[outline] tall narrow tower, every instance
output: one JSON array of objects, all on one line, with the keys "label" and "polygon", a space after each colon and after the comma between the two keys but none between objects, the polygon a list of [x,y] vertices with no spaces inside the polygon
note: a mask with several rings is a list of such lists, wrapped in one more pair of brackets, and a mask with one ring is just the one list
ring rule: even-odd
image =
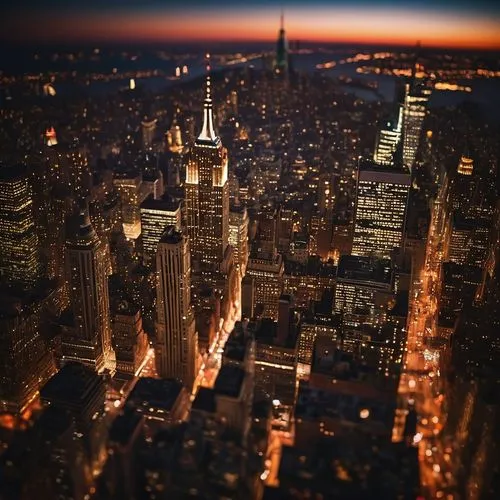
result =
[{"label": "tall narrow tower", "polygon": [[288,68],[288,45],[285,32],[284,25],[284,13],[282,9],[280,19],[280,28],[277,42],[276,51],[276,55],[275,68],[277,72],[282,73],[286,73]]},{"label": "tall narrow tower", "polygon": [[105,254],[105,249],[91,223],[87,206],[82,206],[77,214],[70,218],[67,229],[66,244],[66,253],[67,275],[71,306],[67,319],[64,323],[64,332],[62,345],[64,361],[77,361],[92,367],[97,371],[101,371],[110,361],[112,352],[107,269]]},{"label": "tall narrow tower", "polygon": [[180,380],[191,390],[196,374],[197,362],[197,340],[194,317],[191,301],[191,272],[189,239],[173,226],[168,226],[159,243],[156,257],[157,283],[156,354],[157,371],[160,377],[172,377]]},{"label": "tall narrow tower", "polygon": [[227,151],[223,146],[219,137],[215,132],[211,91],[210,68],[207,64],[206,93],[204,104],[202,129],[192,148],[187,167],[186,178],[186,211],[188,232],[190,239],[191,250],[193,258],[206,264],[217,265],[223,260],[229,237],[229,196],[228,173],[228,158]]}]

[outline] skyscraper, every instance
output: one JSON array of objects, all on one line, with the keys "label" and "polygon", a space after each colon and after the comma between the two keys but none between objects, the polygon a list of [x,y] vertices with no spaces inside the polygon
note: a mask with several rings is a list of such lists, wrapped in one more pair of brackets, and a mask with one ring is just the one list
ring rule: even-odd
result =
[{"label": "skyscraper", "polygon": [[245,272],[248,260],[248,228],[249,220],[246,208],[238,205],[231,207],[231,209],[229,216],[230,245],[234,248],[235,254],[235,262],[243,276]]},{"label": "skyscraper", "polygon": [[410,186],[410,175],[406,168],[393,168],[389,170],[369,162],[361,161],[358,170],[355,217],[354,236],[352,254],[359,256],[368,256],[373,255],[385,258],[389,258],[392,251],[402,246],[406,219],[406,209]]},{"label": "skyscraper", "polygon": [[157,119],[149,119],[145,116],[143,121],[141,122],[142,138],[142,146],[144,150],[151,149],[152,147],[155,134],[156,131]]},{"label": "skyscraper", "polygon": [[421,80],[414,79],[413,83],[406,85],[404,102],[403,125],[403,163],[411,169],[414,164],[419,144],[422,126],[426,113],[427,104],[432,90]]},{"label": "skyscraper", "polygon": [[173,226],[169,226],[160,240],[156,257],[157,283],[156,347],[155,345],[157,370],[160,377],[179,379],[191,390],[196,375],[197,363],[197,337],[191,299],[191,269],[189,239]]},{"label": "skyscraper", "polygon": [[399,104],[396,116],[387,119],[382,122],[378,131],[377,136],[374,155],[373,159],[375,163],[389,166],[394,164],[394,155],[401,139],[403,120],[403,107]]},{"label": "skyscraper", "polygon": [[12,167],[5,166],[0,168],[0,281],[4,283],[15,284],[30,288],[39,279],[38,237],[36,233],[34,221],[32,192],[26,169],[22,166]]},{"label": "skyscraper", "polygon": [[63,317],[63,333],[62,348],[64,361],[77,361],[93,368],[97,371],[101,371],[110,360],[112,351],[107,270],[107,264],[105,256],[105,249],[91,223],[87,207],[82,206],[77,214],[71,217],[68,222],[66,238],[66,254],[67,276],[71,304],[70,309]]},{"label": "skyscraper", "polygon": [[213,107],[211,93],[211,82],[209,74],[207,76],[202,129],[192,148],[187,167],[186,184],[186,214],[188,231],[193,258],[207,264],[216,265],[223,260],[229,237],[229,204],[228,161],[227,150],[223,147],[220,138],[215,131],[213,117]]},{"label": "skyscraper", "polygon": [[155,200],[151,194],[140,206],[141,222],[141,230],[143,257],[145,264],[154,263],[158,244],[167,226],[173,225],[179,230],[181,227],[181,205],[179,201],[171,198],[165,194],[161,199]]},{"label": "skyscraper", "polygon": [[279,73],[286,73],[288,69],[288,45],[285,32],[284,25],[284,14],[282,10],[280,18],[280,27],[276,49],[276,53],[275,70]]}]

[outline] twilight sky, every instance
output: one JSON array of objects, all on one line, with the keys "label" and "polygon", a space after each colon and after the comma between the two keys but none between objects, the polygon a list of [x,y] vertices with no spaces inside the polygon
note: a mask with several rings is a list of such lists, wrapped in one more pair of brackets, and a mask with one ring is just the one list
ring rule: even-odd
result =
[{"label": "twilight sky", "polygon": [[424,46],[460,47],[500,49],[500,3],[492,0],[385,0],[380,1],[354,0],[162,0],[52,0],[43,3],[33,0],[13,0],[8,8],[3,7],[0,24],[0,37],[11,41],[30,42],[171,41],[271,41],[276,39],[281,6],[285,9],[287,37],[291,40],[337,42],[396,44],[413,44],[419,39]]}]

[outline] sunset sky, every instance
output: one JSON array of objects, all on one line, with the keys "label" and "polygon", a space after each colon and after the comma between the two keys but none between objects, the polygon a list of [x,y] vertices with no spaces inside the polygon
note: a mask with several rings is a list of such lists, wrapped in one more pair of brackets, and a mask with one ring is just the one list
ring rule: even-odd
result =
[{"label": "sunset sky", "polygon": [[287,37],[291,40],[331,42],[346,42],[412,45],[419,39],[424,46],[462,47],[500,49],[500,6],[493,1],[401,0],[372,1],[344,0],[277,1],[273,0],[184,0],[175,2],[171,0],[53,0],[46,3],[30,0],[16,0],[2,15],[0,36],[12,42],[47,42],[152,41],[273,41],[276,37],[281,6],[285,9]]}]

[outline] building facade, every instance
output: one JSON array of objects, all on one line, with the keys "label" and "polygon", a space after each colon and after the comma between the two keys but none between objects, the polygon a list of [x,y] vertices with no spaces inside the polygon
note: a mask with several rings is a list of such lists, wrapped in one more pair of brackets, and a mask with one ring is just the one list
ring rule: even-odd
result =
[{"label": "building facade", "polygon": [[189,239],[173,226],[169,226],[162,237],[159,244],[156,259],[157,285],[156,346],[155,344],[157,371],[160,377],[167,378],[174,378],[182,381],[190,391],[195,378],[197,367],[197,337],[191,299],[191,265]]},{"label": "building facade", "polygon": [[67,225],[66,244],[67,285],[70,297],[70,309],[63,314],[62,322],[63,330],[62,348],[63,352],[63,362],[76,361],[93,368],[99,372],[111,363],[112,353],[109,297],[106,253],[104,247],[91,223],[87,207],[81,207],[79,213],[70,218]]},{"label": "building facade", "polygon": [[384,258],[388,258],[393,250],[401,248],[403,241],[406,219],[406,212],[411,180],[409,172],[404,169],[387,169],[368,162],[361,162],[359,166],[357,184],[354,233],[352,255],[367,256],[374,255]]},{"label": "building facade", "polygon": [[6,283],[29,287],[35,284],[39,277],[38,239],[35,226],[33,210],[33,200],[32,193],[25,167],[5,167],[0,170],[0,281]]}]

